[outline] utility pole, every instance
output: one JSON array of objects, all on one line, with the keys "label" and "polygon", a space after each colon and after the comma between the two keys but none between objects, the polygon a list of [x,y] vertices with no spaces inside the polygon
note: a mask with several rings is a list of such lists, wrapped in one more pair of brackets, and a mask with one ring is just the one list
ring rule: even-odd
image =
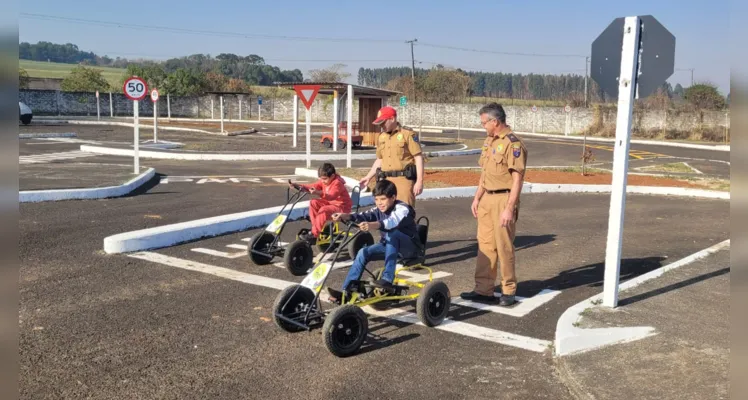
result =
[{"label": "utility pole", "polygon": [[415,91],[416,93],[415,86],[415,72],[414,51],[414,42],[417,42],[417,38],[412,40],[406,41],[406,43],[410,43],[411,50],[412,66],[411,74],[412,76],[413,93],[414,101],[416,100],[415,97]]},{"label": "utility pole", "polygon": [[585,57],[585,71],[584,92],[584,100],[585,108],[589,107],[588,106],[588,70],[589,56]]},{"label": "utility pole", "polygon": [[694,84],[694,68],[692,68],[690,69],[691,73],[691,86],[695,85]]}]

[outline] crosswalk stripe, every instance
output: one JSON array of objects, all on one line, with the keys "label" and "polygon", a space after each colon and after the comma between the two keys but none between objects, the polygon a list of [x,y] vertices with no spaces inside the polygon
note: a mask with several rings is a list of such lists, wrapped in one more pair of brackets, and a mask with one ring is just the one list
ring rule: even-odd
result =
[{"label": "crosswalk stripe", "polygon": [[68,152],[52,153],[37,154],[33,155],[19,156],[19,164],[24,164],[47,163],[60,160],[67,160],[71,159],[95,156],[97,154],[81,151],[72,151]]}]

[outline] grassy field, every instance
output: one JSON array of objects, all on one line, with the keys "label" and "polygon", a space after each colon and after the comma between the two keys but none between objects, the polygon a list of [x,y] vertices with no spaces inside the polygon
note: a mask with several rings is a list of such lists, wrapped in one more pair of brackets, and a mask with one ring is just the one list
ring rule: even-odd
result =
[{"label": "grassy field", "polygon": [[[29,77],[44,78],[65,78],[77,64],[70,64],[46,62],[23,60],[19,60],[19,67],[24,69],[28,72]],[[125,70],[118,68],[91,66],[102,71],[104,78],[111,84],[116,86],[121,78]]]}]

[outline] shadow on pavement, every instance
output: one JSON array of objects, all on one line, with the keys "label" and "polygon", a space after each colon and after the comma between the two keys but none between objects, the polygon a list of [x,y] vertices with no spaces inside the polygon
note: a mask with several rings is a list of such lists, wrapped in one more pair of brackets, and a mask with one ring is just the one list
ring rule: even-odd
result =
[{"label": "shadow on pavement", "polygon": [[[476,257],[478,250],[478,245],[476,241],[472,240],[442,241],[436,241],[428,243],[427,254],[427,265],[432,266],[456,262],[463,261]],[[556,234],[546,234],[542,235],[533,235],[517,236],[514,242],[516,251],[553,242],[556,238]],[[469,244],[461,248],[443,251],[435,253],[429,252],[429,249],[447,244],[457,243],[455,242],[469,242]],[[440,258],[442,257],[448,257],[450,258]],[[442,259],[434,260],[438,258]]]},{"label": "shadow on pavement", "polygon": [[[594,264],[591,264],[563,271],[557,276],[547,280],[538,280],[520,281],[517,286],[517,295],[524,297],[530,297],[538,293],[543,289],[562,290],[583,286],[594,287],[602,286],[603,284],[605,261]],[[661,267],[663,261],[667,258],[660,256],[655,257],[635,258],[621,260],[620,271],[620,283]]]},{"label": "shadow on pavement", "polygon": [[[133,191],[122,197],[131,197],[145,194],[149,194],[151,193],[146,193],[155,187],[159,184],[161,180],[165,175],[159,173],[155,173],[153,177],[148,181]],[[175,192],[170,192],[173,193]]]},{"label": "shadow on pavement", "polygon": [[631,304],[662,294],[678,289],[725,274],[730,273],[730,268],[724,268],[719,270],[707,273],[670,285],[644,293],[629,297],[620,299],[619,306],[623,306]]}]

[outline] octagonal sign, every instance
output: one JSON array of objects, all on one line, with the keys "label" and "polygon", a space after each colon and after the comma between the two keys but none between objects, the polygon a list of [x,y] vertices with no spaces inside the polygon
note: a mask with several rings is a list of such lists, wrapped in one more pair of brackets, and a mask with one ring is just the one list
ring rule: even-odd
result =
[{"label": "octagonal sign", "polygon": [[640,64],[640,74],[637,80],[637,98],[643,98],[655,92],[674,72],[675,38],[664,26],[651,15],[640,16],[641,26],[641,32],[640,37],[641,46],[639,62]]},{"label": "octagonal sign", "polygon": [[590,63],[590,76],[601,88],[605,93],[615,98],[618,96],[618,78],[620,74],[623,37],[623,31],[625,18],[621,17],[614,20],[592,43]]}]

